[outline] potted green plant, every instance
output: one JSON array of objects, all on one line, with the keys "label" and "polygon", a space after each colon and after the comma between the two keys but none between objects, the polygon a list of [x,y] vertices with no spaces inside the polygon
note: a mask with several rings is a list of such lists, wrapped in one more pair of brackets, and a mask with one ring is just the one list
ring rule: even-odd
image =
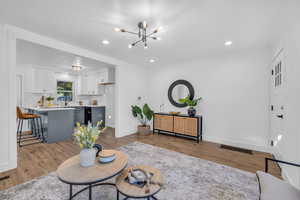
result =
[{"label": "potted green plant", "polygon": [[142,134],[146,134],[150,133],[150,125],[148,125],[148,122],[152,120],[154,112],[150,108],[148,105],[149,104],[144,104],[143,108],[140,108],[140,107],[136,105],[132,105],[132,114],[134,117],[138,119],[141,124],[141,125],[138,126],[138,133]]},{"label": "potted green plant", "polygon": [[49,107],[50,106],[53,104],[54,98],[54,97],[48,96],[47,98],[46,96],[46,100]]},{"label": "potted green plant", "polygon": [[104,128],[100,128],[101,123],[103,122],[98,122],[96,126],[92,126],[91,122],[86,126],[79,123],[75,124],[77,125],[76,133],[75,131],[74,136],[75,141],[80,147],[81,148],[80,155],[80,165],[83,167],[88,167],[94,165],[96,157],[96,156],[102,149],[101,145],[97,144],[95,144],[101,132],[103,132]]},{"label": "potted green plant", "polygon": [[190,100],[190,96],[188,96],[182,99],[179,99],[179,102],[182,103],[186,104],[189,108],[188,109],[188,115],[190,116],[194,116],[196,115],[196,111],[195,106],[197,106],[198,102],[203,98],[199,97],[201,98],[191,99]]}]

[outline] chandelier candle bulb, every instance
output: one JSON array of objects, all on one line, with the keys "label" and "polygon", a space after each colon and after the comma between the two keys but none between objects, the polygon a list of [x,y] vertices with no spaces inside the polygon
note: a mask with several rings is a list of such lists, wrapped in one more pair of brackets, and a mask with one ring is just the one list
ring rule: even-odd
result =
[{"label": "chandelier candle bulb", "polygon": [[113,29],[117,32],[120,32],[121,31],[120,28],[115,28]]}]

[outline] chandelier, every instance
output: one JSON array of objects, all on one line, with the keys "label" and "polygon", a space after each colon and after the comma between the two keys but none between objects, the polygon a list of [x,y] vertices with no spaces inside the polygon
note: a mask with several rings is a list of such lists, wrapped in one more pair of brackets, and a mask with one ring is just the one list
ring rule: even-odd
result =
[{"label": "chandelier", "polygon": [[80,57],[76,57],[72,65],[72,70],[74,71],[78,71],[82,70],[82,64],[81,66],[82,59]]},{"label": "chandelier", "polygon": [[137,26],[138,26],[138,31],[136,32],[128,31],[124,29],[116,28],[115,29],[116,32],[120,32],[132,34],[138,36],[138,40],[128,45],[128,48],[131,48],[135,46],[140,43],[142,43],[145,49],[149,48],[148,47],[148,39],[157,40],[161,40],[159,39],[161,38],[154,35],[160,31],[161,31],[162,27],[155,29],[151,32],[148,33],[147,31],[148,25],[146,21],[141,21],[143,22],[139,22]]}]

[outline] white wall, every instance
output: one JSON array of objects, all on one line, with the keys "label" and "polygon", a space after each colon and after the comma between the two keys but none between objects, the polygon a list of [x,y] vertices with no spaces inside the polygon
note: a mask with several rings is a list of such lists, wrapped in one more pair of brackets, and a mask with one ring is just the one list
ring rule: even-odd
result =
[{"label": "white wall", "polygon": [[[300,26],[298,20],[300,16],[296,17],[292,15],[289,17],[294,17],[294,20],[290,19],[291,26],[287,30],[282,39],[277,47],[277,50],[283,48],[285,65],[286,69],[286,78],[285,97],[286,101],[284,122],[284,132],[281,140],[275,148],[275,153],[276,157],[283,160],[292,162],[300,164],[300,124],[300,79],[299,77],[300,73]],[[289,180],[292,184],[300,189],[300,172],[299,168],[281,165],[283,172],[284,178]],[[294,12],[297,12],[299,16],[298,10]]]},{"label": "white wall", "polygon": [[[116,68],[116,110],[117,108],[116,117],[116,123],[120,126],[116,126],[116,136],[120,137],[131,134],[136,132],[137,130],[138,121],[132,116],[131,111],[131,105],[137,104],[141,104],[143,102],[147,102],[148,98],[149,76],[147,68],[141,66],[127,65],[123,65]],[[142,98],[139,102],[138,97]]]},{"label": "white wall", "polygon": [[104,96],[106,108],[106,117],[105,122],[106,120],[106,126],[113,127],[115,127],[115,100],[116,102],[115,95],[115,85],[106,85],[108,86],[104,86],[105,94]]},{"label": "white wall", "polygon": [[180,79],[184,79],[190,82],[194,88],[196,97],[204,97],[197,107],[197,112],[204,116],[204,140],[244,147],[253,149],[266,151],[269,129],[268,113],[269,95],[268,87],[269,81],[269,64],[271,60],[271,49],[262,49],[260,50],[246,51],[238,53],[228,53],[228,55],[217,56],[202,58],[197,61],[192,61],[188,63],[182,63],[175,65],[153,67],[149,69],[150,81],[150,104],[155,111],[159,111],[159,105],[164,104],[164,112],[175,111],[180,111],[185,114],[187,108],[176,108],[170,104],[167,96],[168,88],[173,81]]},{"label": "white wall", "polygon": [[16,98],[14,98],[16,95],[16,77],[14,68],[15,64],[15,59],[14,61],[15,53],[15,42],[12,35],[6,28],[6,27],[0,24],[0,91],[1,95],[0,102],[0,108],[1,112],[0,119],[0,157],[0,172],[11,169],[16,167],[17,163],[16,130],[16,107],[15,109],[16,102]]}]

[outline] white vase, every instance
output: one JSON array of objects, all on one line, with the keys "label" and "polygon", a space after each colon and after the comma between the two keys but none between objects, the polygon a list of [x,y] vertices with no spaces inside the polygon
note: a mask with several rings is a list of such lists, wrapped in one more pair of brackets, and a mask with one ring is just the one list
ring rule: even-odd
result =
[{"label": "white vase", "polygon": [[93,165],[94,165],[96,158],[96,152],[97,152],[95,148],[91,148],[93,149],[82,149],[80,152],[80,165],[83,167],[89,167]]}]

